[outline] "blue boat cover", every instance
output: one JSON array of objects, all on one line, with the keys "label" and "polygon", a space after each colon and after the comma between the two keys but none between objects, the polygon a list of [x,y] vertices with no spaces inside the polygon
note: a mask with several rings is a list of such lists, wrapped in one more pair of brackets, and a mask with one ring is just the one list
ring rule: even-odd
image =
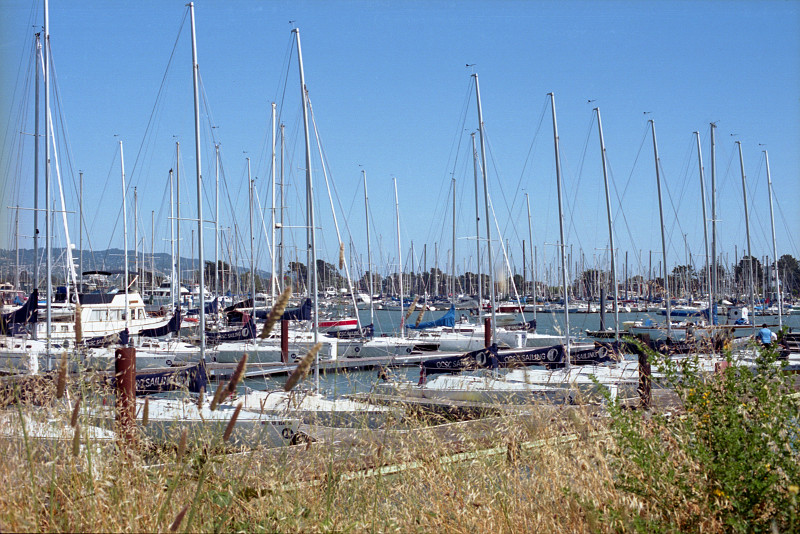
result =
[{"label": "blue boat cover", "polygon": [[8,335],[12,324],[23,324],[36,323],[38,319],[38,289],[34,289],[27,301],[21,308],[7,314],[0,315],[0,335]]},{"label": "blue boat cover", "polygon": [[450,310],[441,317],[435,320],[420,323],[419,325],[406,325],[407,328],[414,329],[424,329],[441,326],[450,327],[454,327],[455,323],[455,307],[451,304]]},{"label": "blue boat cover", "polygon": [[351,339],[370,338],[374,337],[374,325],[370,324],[360,329],[356,328],[329,332],[325,334],[327,337],[341,339]]},{"label": "blue boat cover", "polygon": [[496,344],[493,344],[486,348],[473,351],[460,355],[439,358],[423,361],[421,364],[421,373],[423,376],[428,374],[451,373],[455,373],[466,370],[474,370],[484,368],[496,368],[498,365],[498,348]]},{"label": "blue boat cover", "polygon": [[160,337],[165,336],[170,333],[177,333],[179,332],[182,319],[180,311],[180,308],[176,308],[174,315],[167,324],[161,327],[149,329],[144,329],[140,331],[140,335],[146,337]]},{"label": "blue boat cover", "polygon": [[312,302],[310,298],[307,298],[303,303],[301,307],[284,311],[282,318],[284,320],[310,320],[311,318]]},{"label": "blue boat cover", "polygon": [[215,345],[223,342],[249,340],[256,338],[256,329],[254,320],[251,316],[247,323],[240,328],[222,332],[206,332],[206,340],[208,345]]},{"label": "blue boat cover", "polygon": [[[201,389],[205,389],[208,383],[207,374],[204,362],[201,360],[198,364],[180,369],[164,371],[143,373],[137,373],[135,379],[136,395],[159,393],[167,391],[186,390],[192,393],[199,393]],[[116,383],[115,377],[111,376],[109,381],[112,388]]]}]

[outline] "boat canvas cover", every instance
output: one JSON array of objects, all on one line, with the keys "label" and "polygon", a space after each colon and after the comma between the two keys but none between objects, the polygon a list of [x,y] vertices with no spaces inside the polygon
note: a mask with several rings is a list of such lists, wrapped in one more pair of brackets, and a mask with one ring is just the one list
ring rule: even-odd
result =
[{"label": "boat canvas cover", "polygon": [[224,342],[248,340],[255,339],[256,335],[256,330],[255,323],[252,316],[243,327],[232,330],[220,332],[206,332],[206,340],[208,345],[215,345]]},{"label": "boat canvas cover", "polygon": [[[207,388],[208,381],[205,363],[201,361],[193,366],[172,370],[142,373],[137,373],[135,379],[136,395],[159,393],[168,391],[185,390],[191,393],[198,393],[203,389]],[[111,387],[115,387],[117,380],[113,376],[109,379]]]},{"label": "boat canvas cover", "polygon": [[36,323],[38,319],[38,289],[34,289],[26,302],[23,306],[16,310],[7,314],[0,315],[0,335],[7,335],[13,330],[17,330],[10,325],[25,325],[31,323]]},{"label": "boat canvas cover", "polygon": [[418,325],[406,325],[407,328],[412,329],[424,329],[442,326],[447,327],[455,327],[455,306],[451,304],[449,311],[441,317],[431,321],[423,322]]},{"label": "boat canvas cover", "polygon": [[299,308],[291,309],[285,311],[282,317],[282,320],[311,320],[312,301],[308,297]]},{"label": "boat canvas cover", "polygon": [[170,333],[177,333],[179,332],[182,319],[180,309],[176,308],[174,315],[167,324],[161,327],[149,329],[144,329],[140,331],[140,335],[146,337],[163,337]]},{"label": "boat canvas cover", "polygon": [[421,362],[422,374],[455,373],[467,370],[474,370],[484,368],[494,368],[498,366],[498,348],[496,344],[493,344],[489,347],[459,355],[428,360]]},{"label": "boat canvas cover", "polygon": [[374,325],[370,324],[360,329],[356,328],[325,333],[327,337],[339,339],[347,339],[370,338],[374,337]]},{"label": "boat canvas cover", "polygon": [[129,343],[130,339],[129,331],[125,329],[117,333],[112,334],[105,336],[94,337],[83,340],[83,346],[90,348],[100,348],[118,344],[126,347]]}]

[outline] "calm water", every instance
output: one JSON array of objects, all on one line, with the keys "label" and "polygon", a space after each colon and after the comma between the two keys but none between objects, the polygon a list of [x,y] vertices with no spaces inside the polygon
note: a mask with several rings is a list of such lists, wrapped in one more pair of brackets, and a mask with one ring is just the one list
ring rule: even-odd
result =
[{"label": "calm water", "polygon": [[[341,373],[320,374],[320,390],[327,394],[338,395],[369,391],[378,380],[377,370],[366,370]],[[600,314],[575,313],[570,315],[570,333],[579,338],[585,338],[585,330],[598,330],[600,325]],[[564,334],[564,314],[539,313],[537,317],[537,332],[545,334]],[[394,332],[399,325],[400,313],[396,311],[375,310],[375,335]],[[287,377],[282,377],[250,379],[245,381],[245,385],[257,389],[281,389]],[[649,317],[657,322],[663,321],[664,317],[653,313],[621,313],[619,317],[620,323]],[[392,372],[398,377],[416,381],[419,376],[419,367],[393,369]],[[783,316],[783,324],[800,331],[800,315]],[[777,316],[756,317],[756,324],[778,325]],[[443,315],[445,311],[425,312],[423,320],[433,320]],[[313,388],[313,370],[300,387]],[[360,312],[360,317],[364,326],[370,322],[369,310]],[[606,313],[606,327],[613,327],[613,313]],[[416,321],[416,311],[408,321]],[[528,321],[533,318],[532,314],[524,314]],[[521,321],[521,316],[516,317]]]}]

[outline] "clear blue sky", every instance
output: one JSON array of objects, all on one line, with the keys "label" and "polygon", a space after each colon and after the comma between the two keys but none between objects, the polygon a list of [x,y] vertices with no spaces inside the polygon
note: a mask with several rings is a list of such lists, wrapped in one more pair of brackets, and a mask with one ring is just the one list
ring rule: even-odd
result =
[{"label": "clear blue sky", "polygon": [[[205,97],[201,116],[205,219],[213,219],[214,185],[213,135],[221,145],[224,172],[220,222],[249,235],[245,157],[250,157],[261,203],[269,203],[270,102],[277,101],[287,133],[287,225],[302,225],[304,189],[300,94],[290,20],[300,29],[307,85],[331,175],[340,227],[349,226],[357,254],[366,256],[361,169],[366,169],[372,214],[373,255],[381,273],[397,261],[392,176],[398,181],[404,265],[413,239],[416,255],[428,245],[428,267],[432,265],[434,243],[439,243],[441,267],[451,245],[450,179],[457,179],[457,270],[475,270],[473,173],[468,134],[478,128],[471,72],[479,73],[487,137],[489,182],[498,225],[521,272],[521,239],[529,240],[524,195],[530,193],[534,236],[541,269],[555,261],[558,232],[552,128],[547,92],[556,93],[568,241],[576,261],[582,250],[587,267],[607,267],[608,240],[597,127],[591,108],[600,106],[613,184],[617,248],[646,269],[650,249],[657,264],[661,249],[652,141],[646,120],[655,119],[661,162],[670,265],[685,263],[687,245],[700,268],[703,249],[697,156],[692,131],[700,131],[707,183],[711,180],[709,122],[717,122],[718,247],[731,263],[746,244],[741,179],[735,140],[743,145],[754,256],[772,255],[763,149],[768,149],[776,204],[778,252],[800,257],[800,3],[796,1],[630,2],[441,1],[419,2],[201,2],[196,3],[198,56]],[[156,251],[168,252],[167,170],[176,166],[175,140],[181,141],[183,217],[196,217],[191,48],[184,1],[52,2],[51,39],[59,105],[54,110],[60,142],[68,209],[77,211],[78,169],[84,172],[86,231],[95,250],[122,246],[118,140],[124,140],[126,175],[139,192],[140,233],[149,252],[152,210],[156,218]],[[32,206],[32,136],[33,104],[31,57],[34,28],[42,25],[42,1],[4,0],[0,33],[2,156],[2,248],[13,247],[13,215],[6,205]],[[338,245],[317,153],[313,165],[320,232],[319,257],[336,264]],[[213,259],[213,230],[204,233],[207,259]],[[31,213],[24,213],[21,234],[31,235]],[[258,254],[259,268],[270,269],[263,245]],[[191,253],[187,222],[181,255]],[[286,244],[302,247],[304,236],[297,232]],[[77,242],[77,216],[70,215],[71,237]],[[133,248],[131,192],[129,243]],[[64,244],[59,222],[57,244]]]}]

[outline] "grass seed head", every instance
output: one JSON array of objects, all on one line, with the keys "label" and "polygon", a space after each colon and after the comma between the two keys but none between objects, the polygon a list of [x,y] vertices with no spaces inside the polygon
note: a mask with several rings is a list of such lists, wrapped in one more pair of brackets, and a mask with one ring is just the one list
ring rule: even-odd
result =
[{"label": "grass seed head", "polygon": [[289,377],[286,382],[284,388],[285,391],[290,391],[305,377],[314,361],[317,354],[322,347],[322,343],[316,343],[311,349],[303,358],[294,371]]},{"label": "grass seed head", "polygon": [[76,347],[82,343],[82,333],[81,310],[81,306],[78,300],[75,307],[75,323],[74,327],[75,335],[75,339]]},{"label": "grass seed head", "polygon": [[418,300],[418,296],[415,296],[405,316],[405,320],[409,320],[408,319],[414,311],[416,309],[416,305]]},{"label": "grass seed head", "polygon": [[61,399],[65,392],[66,386],[67,364],[67,354],[68,353],[64,352],[61,357],[57,379],[56,398]]},{"label": "grass seed head", "polygon": [[81,429],[79,424],[77,424],[74,429],[74,433],[72,443],[72,455],[76,457],[80,455],[80,433]]},{"label": "grass seed head", "polygon": [[144,406],[143,405],[142,424],[143,426],[147,426],[149,422],[149,397],[145,397]]},{"label": "grass seed head", "polygon": [[423,316],[425,312],[425,308],[422,308],[416,320],[415,325],[416,326],[418,327],[420,324],[422,320]]},{"label": "grass seed head", "polygon": [[185,452],[186,448],[188,433],[188,429],[184,428],[181,433],[181,434],[178,446],[176,459],[176,463],[180,464],[183,456]]},{"label": "grass seed head", "polygon": [[78,423],[79,412],[81,403],[81,398],[79,397],[75,402],[71,416],[70,425],[71,427],[75,428]]},{"label": "grass seed head", "polygon": [[220,384],[217,389],[210,405],[210,408],[212,411],[216,409],[218,405],[224,398],[228,392],[227,384]]},{"label": "grass seed head", "polygon": [[232,433],[235,426],[236,421],[242,408],[242,403],[239,403],[236,408],[227,426],[223,435],[223,441],[228,441],[230,438]]},{"label": "grass seed head", "polygon": [[277,322],[282,316],[292,294],[292,290],[290,286],[287,286],[285,290],[280,294],[273,307],[270,311],[268,315],[263,328],[259,336],[261,339],[265,339],[271,332]]},{"label": "grass seed head", "polygon": [[227,392],[231,394],[235,393],[237,385],[241,379],[244,375],[244,373],[248,357],[248,353],[244,353],[242,357],[239,361],[236,368],[229,381],[227,387]]},{"label": "grass seed head", "polygon": [[186,504],[177,515],[175,519],[168,529],[172,532],[176,532],[180,526],[184,517],[188,510],[189,506],[190,505]]}]

